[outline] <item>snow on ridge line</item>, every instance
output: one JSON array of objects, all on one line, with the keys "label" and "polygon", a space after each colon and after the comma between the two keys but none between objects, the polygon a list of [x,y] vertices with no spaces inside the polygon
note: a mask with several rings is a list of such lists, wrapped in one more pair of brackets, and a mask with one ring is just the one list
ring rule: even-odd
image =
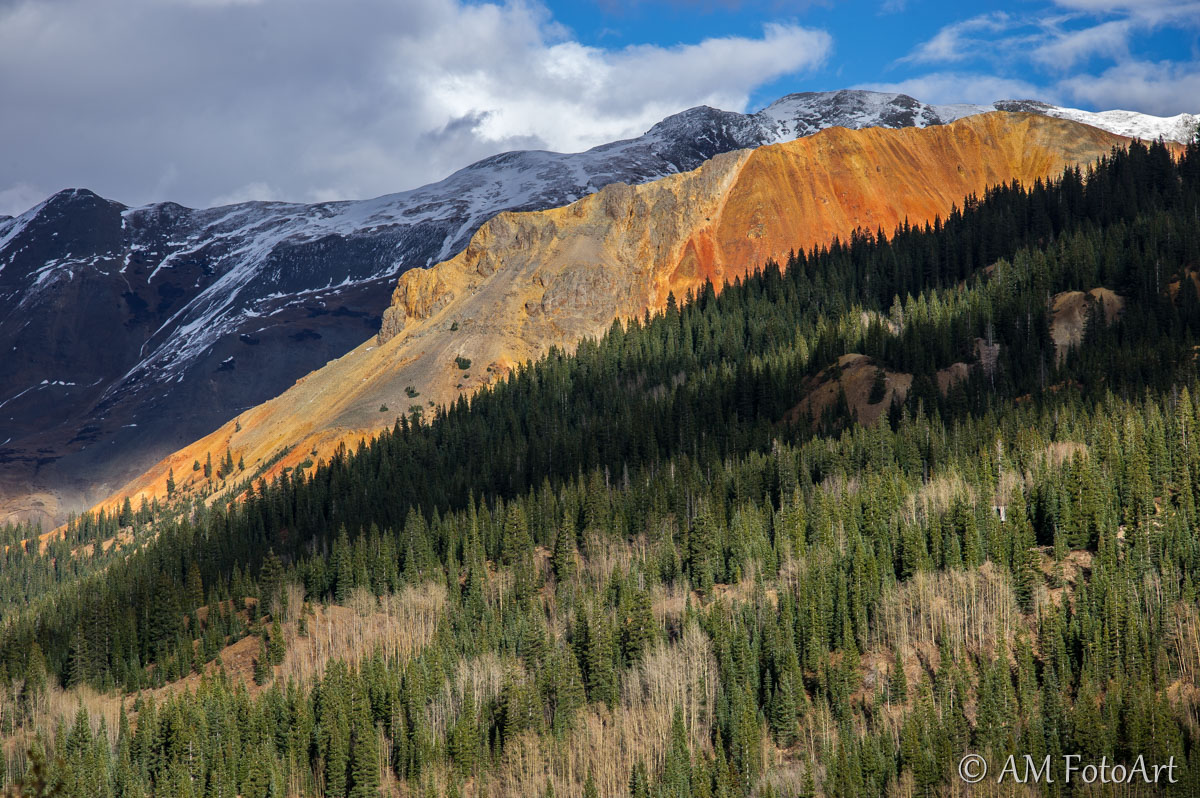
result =
[{"label": "snow on ridge line", "polygon": [[[471,164],[435,183],[370,199],[304,204],[272,201],[243,203],[198,210],[167,202],[122,209],[122,229],[128,219],[135,229],[125,235],[129,252],[151,248],[160,252],[149,279],[188,256],[204,254],[218,277],[181,307],[146,342],[149,352],[128,374],[144,368],[166,375],[201,357],[217,338],[235,329],[242,319],[257,315],[263,296],[280,291],[278,276],[267,273],[280,246],[314,241],[330,235],[396,234],[397,246],[411,247],[406,231],[425,228],[435,242],[428,250],[440,261],[452,256],[482,222],[501,210],[551,207],[591,193],[611,182],[641,183],[693,168],[696,154],[787,141],[829,127],[926,127],[1005,107],[1078,121],[1113,132],[1145,139],[1186,135],[1185,126],[1197,118],[1187,114],[1164,118],[1124,111],[1089,112],[1028,101],[998,101],[989,106],[968,104],[929,105],[899,93],[846,90],[835,92],[790,94],[753,114],[743,114],[700,106],[666,118],[637,138],[603,144],[581,153],[521,151],[500,154]],[[0,254],[45,207],[45,201],[21,216],[0,222]],[[387,268],[400,272],[391,254],[386,264],[354,278],[354,283],[378,279]],[[310,275],[324,282],[323,272]],[[287,293],[302,295],[304,287]]]},{"label": "snow on ridge line", "polygon": [[1034,100],[999,100],[989,105],[959,104],[929,105],[903,94],[862,90],[845,90],[831,93],[802,93],[786,95],[753,115],[767,123],[782,124],[785,128],[789,122],[798,121],[805,115],[834,106],[832,123],[850,127],[864,127],[880,123],[882,115],[890,111],[910,112],[916,126],[948,123],[967,116],[999,110],[1026,111],[1080,122],[1119,135],[1146,140],[1161,138],[1182,143],[1188,141],[1200,119],[1200,115],[1182,113],[1172,117],[1160,117],[1135,111],[1115,110],[1095,112],[1057,106]]},{"label": "snow on ridge line", "polygon": [[1200,122],[1200,114],[1181,113],[1171,117],[1161,117],[1122,110],[1091,112],[1078,109],[1051,106],[1047,111],[1047,115],[1084,123],[1119,135],[1146,140],[1162,139],[1184,143],[1195,133]]}]

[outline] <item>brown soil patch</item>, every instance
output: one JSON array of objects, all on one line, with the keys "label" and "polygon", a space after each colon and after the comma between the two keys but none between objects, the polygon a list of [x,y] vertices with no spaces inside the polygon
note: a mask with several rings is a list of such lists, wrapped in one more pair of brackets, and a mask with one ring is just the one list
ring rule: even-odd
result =
[{"label": "brown soil patch", "polygon": [[1116,321],[1124,311],[1125,299],[1107,288],[1099,287],[1086,292],[1070,291],[1059,293],[1052,298],[1050,332],[1056,348],[1056,363],[1062,363],[1068,351],[1081,343],[1087,320],[1092,311],[1108,325]]},{"label": "brown soil patch", "polygon": [[939,390],[942,395],[948,394],[951,388],[960,383],[966,381],[969,376],[970,370],[970,366],[963,362],[956,362],[936,372],[936,380]]},{"label": "brown soil patch", "polygon": [[805,396],[798,405],[786,414],[785,420],[795,423],[806,416],[818,421],[826,409],[836,404],[840,393],[844,392],[848,406],[859,423],[870,426],[890,407],[894,399],[905,400],[914,378],[909,374],[884,370],[886,387],[883,398],[874,404],[869,401],[879,364],[862,354],[850,353],[839,358],[836,364],[807,379],[804,385]]}]

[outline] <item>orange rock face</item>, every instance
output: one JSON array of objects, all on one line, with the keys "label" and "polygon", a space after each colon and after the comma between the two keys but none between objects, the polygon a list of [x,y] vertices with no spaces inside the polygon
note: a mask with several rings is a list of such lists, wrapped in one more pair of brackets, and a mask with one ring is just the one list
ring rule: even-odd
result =
[{"label": "orange rock face", "polygon": [[998,112],[969,117],[949,125],[920,129],[832,129],[792,142],[718,156],[695,171],[639,186],[612,185],[567,207],[534,213],[502,213],[483,226],[460,255],[430,268],[410,270],[400,278],[379,336],[299,381],[293,388],[167,459],[105,503],[110,507],[125,496],[164,495],[168,468],[174,467],[176,482],[193,478],[191,464],[211,453],[215,462],[228,447],[252,472],[290,448],[264,475],[328,454],[340,443],[356,441],[394,423],[397,414],[450,402],[502,377],[514,364],[543,355],[552,345],[570,350],[580,338],[603,335],[613,321],[664,307],[669,291],[680,297],[711,279],[717,287],[773,258],[782,262],[790,251],[822,244],[860,228],[890,232],[905,219],[917,225],[946,214],[967,195],[1015,179],[1025,183],[1058,174],[1068,165],[1089,163],[1127,140],[1082,124],[1041,116]]},{"label": "orange rock face", "polygon": [[689,235],[673,268],[663,272],[663,280],[678,294],[708,277],[717,285],[771,258],[782,259],[790,249],[809,249],[859,228],[890,233],[906,218],[916,224],[944,216],[969,193],[981,196],[987,187],[1015,179],[1025,183],[1060,173],[1065,166],[1090,162],[1119,142],[1115,136],[1090,127],[1029,115],[996,113],[967,118],[950,125],[921,129],[832,130],[784,144],[760,148],[749,156],[721,206],[718,217]]}]

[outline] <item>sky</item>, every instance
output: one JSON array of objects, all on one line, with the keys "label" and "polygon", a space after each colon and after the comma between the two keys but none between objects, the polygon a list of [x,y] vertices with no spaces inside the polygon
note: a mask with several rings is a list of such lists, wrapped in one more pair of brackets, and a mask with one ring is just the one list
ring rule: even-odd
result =
[{"label": "sky", "polygon": [[488,155],[516,148],[573,151],[640,134],[665,116],[697,105],[752,113],[789,92],[865,88],[904,92],[926,102],[977,102],[1030,98],[1090,110],[1121,108],[1159,115],[1200,112],[1200,0],[1019,0],[1007,3],[953,0],[256,0],[0,0],[0,214],[18,214],[62,188],[85,187],[130,206],[169,199],[195,208],[265,199],[309,202],[371,197],[424,185]]}]

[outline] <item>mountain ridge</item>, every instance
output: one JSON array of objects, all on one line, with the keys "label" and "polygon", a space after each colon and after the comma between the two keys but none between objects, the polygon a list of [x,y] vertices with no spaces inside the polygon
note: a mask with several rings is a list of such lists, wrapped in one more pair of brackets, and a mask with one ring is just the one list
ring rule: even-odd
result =
[{"label": "mountain ridge", "polygon": [[832,126],[929,126],[988,109],[984,106],[931,106],[904,95],[851,91],[790,94],[753,115],[699,107],[666,118],[638,138],[605,144],[578,155],[530,151],[494,155],[427,186],[370,200],[311,204],[260,202],[196,210],[170,202],[130,208],[83,189],[61,191],[23,214],[0,222],[0,346],[16,363],[0,386],[0,518],[58,521],[71,509],[82,509],[160,458],[282,391],[301,377],[351,350],[381,324],[399,273],[446,259],[466,246],[471,235],[494,213],[559,207],[612,183],[636,184],[689,170],[722,152],[774,143]]},{"label": "mountain ridge", "polygon": [[352,445],[416,407],[426,414],[435,406],[454,402],[556,346],[570,352],[577,341],[602,334],[615,320],[662,309],[671,293],[680,298],[711,280],[716,288],[771,258],[783,260],[790,249],[820,245],[859,228],[892,230],[905,219],[919,225],[947,212],[965,196],[1013,179],[1025,182],[1059,173],[1064,166],[1088,163],[1126,140],[1073,121],[1025,113],[992,112],[929,128],[831,130],[785,143],[719,155],[691,172],[634,187],[616,184],[565,207],[538,212],[499,214],[483,226],[460,254],[434,267],[413,269],[400,277],[379,335],[297,382],[293,387],[168,457],[101,505],[113,509],[124,496],[162,496],[170,470],[181,487],[200,488],[190,464],[231,451],[252,470],[270,463],[266,476],[326,457],[342,443]]}]

